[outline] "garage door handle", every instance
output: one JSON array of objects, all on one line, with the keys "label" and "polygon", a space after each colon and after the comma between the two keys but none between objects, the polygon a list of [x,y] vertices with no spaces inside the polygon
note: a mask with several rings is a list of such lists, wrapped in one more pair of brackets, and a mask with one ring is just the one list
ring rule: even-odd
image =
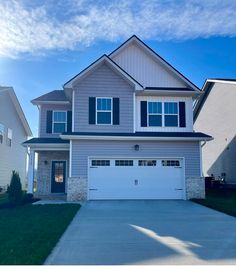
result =
[{"label": "garage door handle", "polygon": [[91,191],[97,191],[99,189],[88,189]]},{"label": "garage door handle", "polygon": [[177,189],[177,188],[174,190],[184,190],[182,189]]}]

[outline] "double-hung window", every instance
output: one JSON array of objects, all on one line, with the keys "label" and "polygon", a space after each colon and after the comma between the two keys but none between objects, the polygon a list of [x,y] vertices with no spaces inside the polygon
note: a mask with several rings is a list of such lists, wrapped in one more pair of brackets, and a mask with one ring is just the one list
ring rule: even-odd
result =
[{"label": "double-hung window", "polygon": [[153,127],[153,126],[157,127],[161,127],[162,125],[162,103],[160,102],[148,102],[148,126]]},{"label": "double-hung window", "polygon": [[66,132],[67,128],[67,112],[65,111],[53,111],[53,133],[61,133]]},{"label": "double-hung window", "polygon": [[164,105],[164,119],[165,127],[178,127],[178,103],[176,102],[165,102]]},{"label": "double-hung window", "polygon": [[0,144],[4,143],[3,142],[4,136],[4,125],[2,124],[0,124]]},{"label": "double-hung window", "polygon": [[112,124],[112,98],[96,98],[96,123],[99,124]]}]

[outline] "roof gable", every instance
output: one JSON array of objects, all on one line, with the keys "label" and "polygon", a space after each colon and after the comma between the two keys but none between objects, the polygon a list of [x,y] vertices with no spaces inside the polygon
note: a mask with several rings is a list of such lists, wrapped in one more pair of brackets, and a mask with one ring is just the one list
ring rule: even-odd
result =
[{"label": "roof gable", "polygon": [[190,81],[185,77],[171,65],[149,47],[136,36],[133,36],[125,42],[108,56],[125,70],[136,79],[145,87],[182,87],[191,88],[195,91],[200,92],[199,88]]},{"label": "roof gable", "polygon": [[16,95],[13,88],[11,87],[0,87],[0,93],[4,91],[8,93],[11,100],[14,106],[19,117],[21,123],[24,129],[27,136],[32,136],[32,132],[26,119],[25,115],[23,111]]},{"label": "roof gable", "polygon": [[195,103],[194,107],[194,111],[193,118],[194,122],[196,121],[207,99],[210,94],[213,87],[215,83],[219,83],[226,84],[236,85],[236,79],[220,78],[212,78],[205,80],[205,81],[202,88],[202,94],[198,101]]},{"label": "roof gable", "polygon": [[106,55],[104,55],[90,65],[85,69],[78,74],[70,80],[63,85],[64,89],[68,89],[68,88],[72,89],[76,83],[83,79],[87,76],[92,72],[98,68],[98,67],[104,63],[108,64],[114,71],[123,77],[126,81],[134,86],[136,90],[140,90],[143,89],[143,86],[136,80],[131,76],[124,70],[113,61]]}]

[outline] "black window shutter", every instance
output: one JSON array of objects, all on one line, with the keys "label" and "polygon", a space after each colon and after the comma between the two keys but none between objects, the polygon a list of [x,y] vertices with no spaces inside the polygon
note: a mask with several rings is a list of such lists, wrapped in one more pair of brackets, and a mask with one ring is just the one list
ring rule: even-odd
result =
[{"label": "black window shutter", "polygon": [[182,127],[186,127],[186,113],[185,102],[179,102],[179,126]]},{"label": "black window shutter", "polygon": [[67,132],[72,132],[72,111],[67,111]]},{"label": "black window shutter", "polygon": [[147,101],[141,101],[141,127],[147,127]]},{"label": "black window shutter", "polygon": [[46,118],[47,116],[46,129],[47,134],[48,133],[52,133],[52,111],[47,111],[47,115]]},{"label": "black window shutter", "polygon": [[119,125],[120,113],[119,102],[119,98],[113,98],[113,125]]},{"label": "black window shutter", "polygon": [[94,97],[89,97],[89,124],[95,124],[96,114],[95,116],[96,112],[96,98]]}]

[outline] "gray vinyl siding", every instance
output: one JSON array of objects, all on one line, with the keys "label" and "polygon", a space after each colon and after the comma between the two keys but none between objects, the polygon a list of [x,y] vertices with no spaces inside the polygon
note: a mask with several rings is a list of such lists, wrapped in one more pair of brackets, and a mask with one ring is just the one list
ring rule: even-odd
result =
[{"label": "gray vinyl siding", "polygon": [[236,109],[236,84],[220,83],[215,83],[202,108],[194,124],[194,129],[208,134],[212,136],[214,140],[207,142],[202,149],[203,171],[205,176],[213,174],[217,179],[222,173],[226,173],[226,182],[231,183],[236,183],[236,123],[235,119]]},{"label": "gray vinyl siding", "polygon": [[47,122],[47,111],[50,110],[68,111],[71,110],[71,105],[62,105],[48,104],[46,105],[42,105],[39,114],[39,122],[40,120],[39,127],[39,137],[59,137],[59,134],[55,134],[49,133],[46,132]]},{"label": "gray vinyl siding", "polygon": [[[134,88],[125,81],[121,76],[117,74],[109,67],[105,64],[103,64],[94,71],[75,86],[75,99],[74,103],[75,131],[106,132],[133,132],[133,98]],[[88,123],[89,107],[88,108],[89,97],[116,97],[120,98],[120,125],[91,125]]]},{"label": "gray vinyl siding", "polygon": [[[88,157],[94,157],[98,156],[102,157],[124,157],[122,158],[131,157],[185,157],[186,177],[200,176],[200,153],[199,142],[163,142],[143,141],[145,142],[137,141],[72,141],[72,176],[78,177],[79,176],[83,177],[87,177],[88,169]],[[134,148],[134,144],[139,144],[140,150],[135,152]]]},{"label": "gray vinyl siding", "polygon": [[[0,93],[0,123],[4,125],[4,137],[3,142],[0,146],[0,187],[6,187],[6,185],[10,183],[11,176],[13,169],[19,173],[21,180],[22,186],[25,190],[26,178],[26,156],[27,152],[25,147],[22,146],[22,143],[27,140],[27,136],[24,129],[20,119],[13,103],[10,97],[6,91]],[[8,128],[12,129],[12,143],[11,147],[7,145],[7,138]]]}]

